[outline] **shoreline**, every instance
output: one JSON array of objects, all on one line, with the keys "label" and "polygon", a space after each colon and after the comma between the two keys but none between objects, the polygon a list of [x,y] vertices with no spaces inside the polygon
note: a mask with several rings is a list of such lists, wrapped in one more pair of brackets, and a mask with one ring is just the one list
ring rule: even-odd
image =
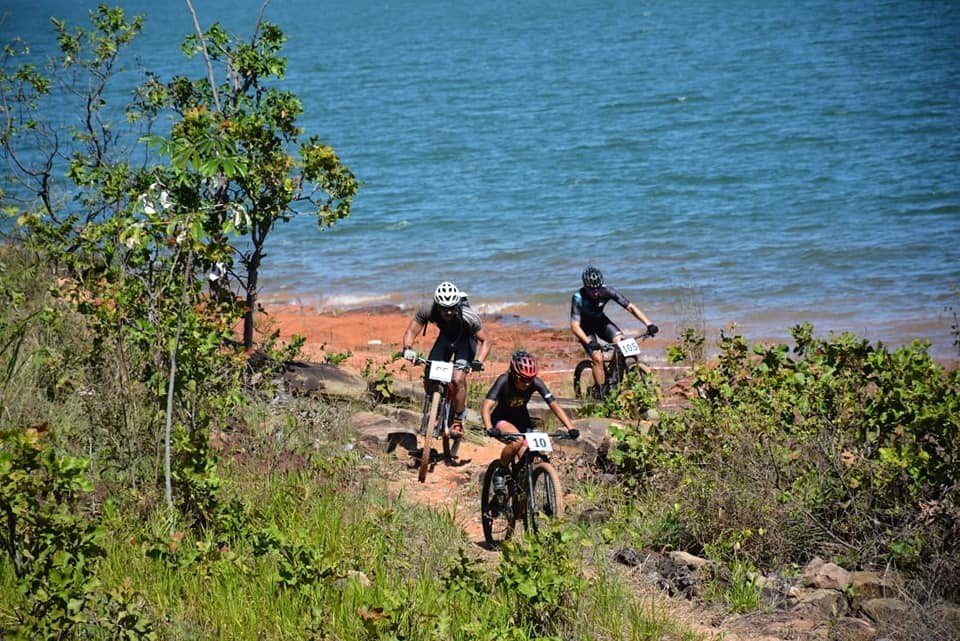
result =
[{"label": "shoreline", "polygon": [[[319,310],[311,305],[269,302],[262,304],[265,312],[257,315],[257,331],[261,336],[277,329],[281,340],[287,342],[296,334],[306,338],[301,355],[304,360],[322,362],[329,356],[347,356],[342,363],[357,370],[385,371],[398,378],[412,377],[411,368],[392,358],[402,349],[402,336],[414,312],[412,307],[396,303],[381,303],[339,310]],[[524,348],[540,359],[544,380],[553,385],[570,379],[574,367],[585,355],[569,328],[547,319],[500,311],[480,314],[492,346],[485,371],[474,374],[481,380],[491,380],[504,371],[513,351]],[[657,368],[671,369],[666,362],[666,346],[677,343],[677,335],[683,325],[657,322],[661,329],[657,336],[644,342],[642,348],[647,362]],[[751,332],[739,323],[733,331],[746,337],[750,344],[793,343],[785,327],[779,337],[771,332]],[[729,327],[706,326],[707,354],[715,354],[721,328],[730,331]],[[436,336],[436,327],[430,326],[425,335],[418,336],[414,348],[421,352],[428,351]],[[945,366],[955,366],[958,358],[956,352],[936,353],[932,347],[927,352]],[[639,323],[626,324],[618,315],[615,320],[626,333],[639,333],[643,329]],[[829,331],[820,331],[814,324],[815,334],[826,337]],[[879,341],[857,334],[874,345]],[[890,349],[896,343],[881,341]]]},{"label": "shoreline", "polygon": [[[914,315],[892,313],[867,320],[844,313],[819,308],[815,310],[750,308],[705,309],[694,301],[678,301],[672,304],[653,304],[635,301],[661,329],[660,339],[665,336],[675,341],[683,327],[701,327],[705,332],[708,345],[716,345],[721,330],[745,336],[750,343],[793,343],[788,330],[797,325],[809,321],[813,326],[815,335],[821,337],[848,332],[875,344],[880,343],[891,349],[919,340],[929,341],[928,353],[939,361],[956,362],[960,357],[950,328],[956,321],[949,306],[926,315],[927,310],[916,310]],[[421,298],[393,294],[366,297],[322,299],[305,295],[267,296],[260,301],[265,308],[294,308],[318,315],[340,315],[348,313],[412,314]],[[568,324],[569,303],[536,301],[526,302],[505,299],[501,301],[470,300],[473,306],[485,320],[506,324],[519,324],[541,329],[553,329],[569,333]],[[644,327],[623,310],[615,307],[609,315],[626,333],[640,334]]]}]

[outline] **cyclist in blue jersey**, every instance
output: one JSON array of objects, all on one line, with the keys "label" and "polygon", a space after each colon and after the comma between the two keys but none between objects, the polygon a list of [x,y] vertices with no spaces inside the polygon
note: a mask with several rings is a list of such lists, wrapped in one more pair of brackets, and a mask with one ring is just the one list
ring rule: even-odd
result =
[{"label": "cyclist in blue jersey", "polygon": [[446,361],[454,358],[456,367],[452,380],[455,390],[451,436],[458,438],[462,436],[467,394],[466,370],[480,371],[490,348],[480,317],[470,306],[464,294],[452,282],[444,281],[436,287],[433,301],[420,305],[405,331],[402,340],[404,358],[414,363],[417,355],[412,347],[418,336],[426,333],[426,327],[431,322],[439,328],[439,334],[429,354],[428,359]]},{"label": "cyclist in blue jersey", "polygon": [[605,305],[612,300],[625,309],[647,327],[648,332],[651,336],[656,334],[658,329],[641,310],[612,286],[605,285],[602,273],[595,266],[587,266],[581,275],[583,286],[572,297],[570,315],[570,328],[592,360],[592,369],[595,383],[601,387],[605,382],[605,375],[603,365],[603,355],[598,342],[598,338],[608,342],[618,343],[623,337],[623,332],[604,312]]},{"label": "cyclist in blue jersey", "polygon": [[[527,405],[534,392],[538,392],[548,406],[561,422],[571,438],[577,438],[579,434],[566,413],[556,400],[541,378],[537,376],[539,369],[536,358],[527,352],[519,351],[512,355],[508,371],[498,377],[488,391],[481,407],[481,414],[484,426],[488,434],[495,437],[505,433],[525,433],[531,430],[533,422],[528,410]],[[506,470],[517,455],[522,455],[525,441],[517,440],[506,443],[500,454],[501,470]],[[493,478],[494,490],[500,494],[505,488],[505,476],[499,475]]]}]

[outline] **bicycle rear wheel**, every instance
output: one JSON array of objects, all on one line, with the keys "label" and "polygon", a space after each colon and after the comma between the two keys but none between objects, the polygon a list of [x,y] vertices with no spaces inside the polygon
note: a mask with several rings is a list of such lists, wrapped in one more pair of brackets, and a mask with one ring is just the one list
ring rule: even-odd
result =
[{"label": "bicycle rear wheel", "polygon": [[574,372],[573,382],[575,398],[579,400],[592,400],[596,399],[597,386],[596,385],[592,367],[592,361],[588,360],[582,360],[577,365]]},{"label": "bicycle rear wheel", "polygon": [[419,482],[424,482],[431,462],[432,444],[437,415],[440,403],[440,392],[434,391],[430,398],[430,404],[427,417],[425,424],[423,448],[422,447],[421,454],[418,477]]},{"label": "bicycle rear wheel", "polygon": [[[498,548],[502,542],[509,539],[514,531],[518,514],[516,494],[503,498],[496,497],[493,486],[493,478],[495,473],[501,469],[500,461],[495,459],[489,465],[484,475],[481,496],[481,517],[484,536],[487,546],[492,549]],[[509,473],[508,469],[504,471],[505,475]]]},{"label": "bicycle rear wheel", "polygon": [[528,506],[528,512],[529,526],[534,533],[539,532],[539,527],[545,520],[562,517],[564,510],[562,488],[558,474],[553,466],[547,462],[535,463],[532,470],[533,480],[533,494]]}]

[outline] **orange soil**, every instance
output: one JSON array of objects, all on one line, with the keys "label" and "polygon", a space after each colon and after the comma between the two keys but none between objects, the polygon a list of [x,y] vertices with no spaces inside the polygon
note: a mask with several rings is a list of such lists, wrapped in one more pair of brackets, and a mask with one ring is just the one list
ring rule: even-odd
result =
[{"label": "orange soil", "polygon": [[[258,318],[257,330],[266,333],[278,329],[282,340],[287,341],[294,335],[306,337],[301,357],[306,361],[321,362],[328,355],[350,353],[343,365],[360,371],[370,363],[374,371],[381,367],[398,374],[399,364],[391,364],[393,355],[402,349],[402,336],[414,312],[390,306],[333,313],[320,313],[303,306],[269,305]],[[560,394],[564,385],[570,385],[573,369],[584,353],[568,328],[543,328],[516,316],[483,316],[484,327],[492,346],[484,371],[470,375],[476,380],[491,380],[504,371],[512,352],[522,348],[534,354],[540,361],[541,377]],[[425,336],[419,336],[414,348],[423,353],[428,352],[436,337],[436,328],[430,325]],[[643,348],[646,353],[662,352],[668,340],[658,337],[645,342]]]}]

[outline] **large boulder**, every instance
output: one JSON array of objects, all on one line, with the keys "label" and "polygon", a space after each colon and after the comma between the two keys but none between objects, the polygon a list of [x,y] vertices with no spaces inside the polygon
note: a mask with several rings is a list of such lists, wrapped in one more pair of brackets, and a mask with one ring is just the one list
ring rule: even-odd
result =
[{"label": "large boulder", "polygon": [[391,402],[402,401],[409,401],[416,405],[422,404],[424,397],[424,389],[422,380],[419,379],[415,380],[393,380],[390,386],[391,398]]},{"label": "large boulder", "polygon": [[367,383],[358,372],[326,363],[311,363],[296,361],[285,363],[285,368],[282,378],[290,393],[296,396],[306,396],[312,398],[360,400],[367,398]]},{"label": "large boulder", "polygon": [[382,452],[390,452],[395,450],[398,446],[409,452],[415,451],[417,447],[417,432],[389,417],[372,412],[361,412],[353,415],[351,419],[351,425],[358,435],[358,439],[363,449],[371,453]]},{"label": "large boulder", "polygon": [[[552,416],[552,411],[546,403],[538,396],[533,396],[529,401],[527,405],[528,411],[533,419],[543,421],[549,416]],[[570,399],[557,398],[555,399],[562,409],[570,416],[574,416],[581,406],[581,402],[576,400]]]},{"label": "large boulder", "polygon": [[405,426],[418,430],[420,426],[422,418],[422,413],[408,408],[386,405],[382,405],[378,407],[378,411]]},{"label": "large boulder", "polygon": [[873,571],[851,571],[850,589],[852,610],[856,611],[861,608],[862,603],[870,599],[884,598],[899,594],[901,589],[899,580],[895,573],[887,572],[881,573]]},{"label": "large boulder", "polygon": [[910,613],[910,606],[896,598],[886,598],[868,599],[861,604],[861,611],[872,620],[879,623],[894,624],[903,621],[906,616]]},{"label": "large boulder", "polygon": [[816,588],[801,591],[798,595],[795,610],[808,611],[823,619],[834,619],[846,615],[849,610],[848,602],[844,594],[837,590],[821,588]]},{"label": "large boulder", "polygon": [[804,586],[823,589],[842,590],[848,587],[851,581],[851,573],[845,569],[833,563],[826,562],[819,557],[815,557],[807,564],[802,577],[802,582]]},{"label": "large boulder", "polygon": [[[614,442],[609,430],[613,426],[624,428],[628,425],[618,420],[606,418],[584,418],[573,420],[573,426],[581,432],[579,438],[574,441],[565,440],[561,442],[564,448],[574,448],[593,460],[599,455],[606,455]],[[641,423],[641,430],[649,429],[649,424]]]}]

